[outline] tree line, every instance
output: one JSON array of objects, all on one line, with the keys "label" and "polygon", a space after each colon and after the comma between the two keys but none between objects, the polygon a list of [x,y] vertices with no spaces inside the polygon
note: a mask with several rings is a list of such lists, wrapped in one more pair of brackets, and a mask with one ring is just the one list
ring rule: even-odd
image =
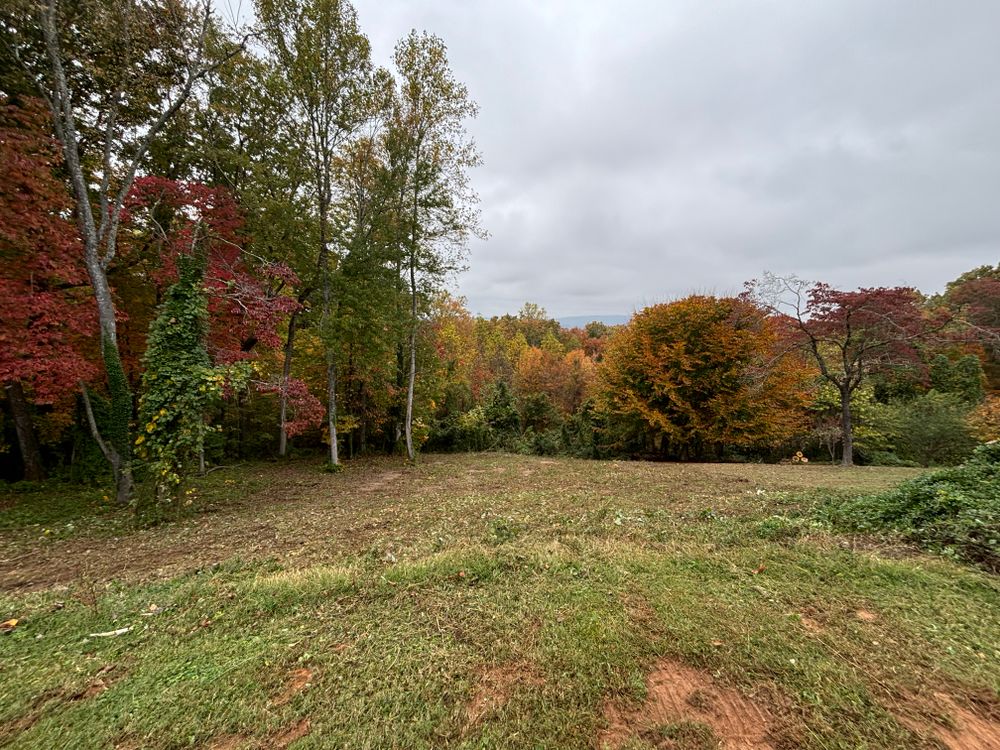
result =
[{"label": "tree line", "polygon": [[41,479],[49,472],[81,479],[111,473],[118,503],[162,509],[176,506],[187,476],[222,461],[322,450],[332,470],[345,454],[502,449],[535,453],[685,459],[779,459],[795,452],[840,460],[940,462],[959,458],[976,439],[998,438],[1000,267],[973,269],[933,299],[904,288],[844,291],[791,278],[764,277],[731,297],[694,296],[639,311],[627,326],[566,329],[530,303],[515,315],[477,318],[444,289],[464,264],[468,239],[483,234],[469,175],[481,158],[465,127],[478,111],[467,89],[453,74],[442,39],[413,31],[396,45],[391,70],[377,66],[353,7],[345,0],[257,0],[253,27],[226,28],[209,3],[192,0],[13,0],[0,11],[0,232],[0,375],[6,394],[2,443],[9,478]]},{"label": "tree line", "polygon": [[[323,414],[330,466],[339,465],[340,395],[371,396],[388,415],[383,449],[402,441],[413,459],[418,334],[433,296],[463,263],[467,238],[480,232],[476,204],[466,173],[480,158],[464,126],[477,107],[449,67],[445,44],[432,34],[412,32],[396,45],[392,71],[376,66],[352,5],[340,0],[259,0],[253,28],[225,29],[208,2],[141,0],[112,4],[95,0],[23,0],[3,10],[3,91],[5,251],[15,268],[5,277],[17,299],[2,326],[10,341],[4,378],[27,476],[43,472],[32,409],[67,419],[67,394],[78,395],[79,416],[113,474],[119,503],[132,501],[136,469],[153,478],[157,501],[171,500],[192,457],[203,463],[206,440],[224,425],[211,422],[219,401],[271,394],[278,404],[278,454],[287,454],[289,440]],[[303,379],[319,353],[326,385],[320,390]],[[44,298],[49,308],[37,315],[29,309]]]}]

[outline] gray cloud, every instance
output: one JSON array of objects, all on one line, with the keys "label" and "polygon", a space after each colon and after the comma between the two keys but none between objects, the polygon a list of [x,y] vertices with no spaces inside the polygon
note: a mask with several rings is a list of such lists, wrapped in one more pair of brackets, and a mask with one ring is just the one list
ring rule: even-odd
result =
[{"label": "gray cloud", "polygon": [[916,3],[905,0],[815,0],[623,2],[580,0],[356,0],[361,23],[372,40],[377,62],[388,64],[394,42],[412,28],[430,30],[446,40],[454,69],[481,106],[481,117],[469,125],[486,161],[474,175],[490,240],[471,246],[470,268],[458,285],[474,311],[490,314],[516,310],[525,299],[538,302],[555,315],[620,313],[692,291],[731,292],[766,269],[845,285],[911,284],[932,292],[969,267],[1000,260],[1000,46],[996,43],[1000,6],[994,0]]}]

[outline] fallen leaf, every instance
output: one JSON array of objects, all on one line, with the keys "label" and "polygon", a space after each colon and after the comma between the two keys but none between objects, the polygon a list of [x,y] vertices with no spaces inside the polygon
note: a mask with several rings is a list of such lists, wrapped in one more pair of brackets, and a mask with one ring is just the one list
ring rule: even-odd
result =
[{"label": "fallen leaf", "polygon": [[19,620],[15,618],[13,618],[0,623],[0,629],[4,632],[9,632],[13,631],[18,624]]}]

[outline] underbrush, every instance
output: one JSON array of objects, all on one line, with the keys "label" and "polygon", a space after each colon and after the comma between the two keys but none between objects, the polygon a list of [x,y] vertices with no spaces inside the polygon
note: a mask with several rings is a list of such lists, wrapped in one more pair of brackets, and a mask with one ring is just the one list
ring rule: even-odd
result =
[{"label": "underbrush", "polygon": [[895,489],[880,494],[859,497],[853,500],[822,503],[817,510],[818,516],[839,529],[872,533],[888,532],[926,549],[979,565],[993,572],[1000,572],[1000,443],[996,442],[978,447],[970,459],[959,466],[926,474],[905,482]]}]

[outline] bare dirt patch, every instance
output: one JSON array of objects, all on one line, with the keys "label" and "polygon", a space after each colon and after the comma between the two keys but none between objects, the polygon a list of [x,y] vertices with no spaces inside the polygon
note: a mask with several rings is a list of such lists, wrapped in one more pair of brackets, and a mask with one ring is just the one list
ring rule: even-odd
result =
[{"label": "bare dirt patch", "polygon": [[924,740],[934,740],[950,750],[994,750],[1000,747],[1000,706],[993,700],[968,706],[960,704],[952,695],[940,692],[933,692],[932,697],[913,701],[919,708],[919,716],[907,715],[897,717],[901,723]]},{"label": "bare dirt patch", "polygon": [[307,717],[285,728],[275,735],[268,746],[279,750],[283,750],[296,741],[310,734],[311,730],[311,720]]},{"label": "bare dirt patch", "polygon": [[866,622],[872,622],[878,620],[878,615],[875,613],[865,609],[860,609],[855,612],[856,619]]},{"label": "bare dirt patch", "polygon": [[207,746],[208,750],[237,750],[243,747],[249,742],[248,738],[240,735],[227,735],[216,738]]},{"label": "bare dirt patch", "polygon": [[511,664],[500,665],[486,670],[482,673],[475,693],[467,705],[465,727],[466,731],[476,726],[488,715],[498,710],[508,703],[516,690],[520,688],[537,688],[544,684],[544,680],[533,666],[526,662],[516,662]]},{"label": "bare dirt patch", "polygon": [[284,705],[290,702],[294,697],[305,689],[313,681],[313,673],[308,668],[302,668],[292,671],[284,688],[276,697],[272,699],[272,705],[276,707]]},{"label": "bare dirt patch", "polygon": [[362,492],[372,493],[382,490],[388,485],[396,481],[403,475],[403,471],[388,471],[380,473],[364,482],[358,486],[358,490]]},{"label": "bare dirt patch", "polygon": [[662,726],[687,722],[695,722],[709,726],[725,750],[775,750],[768,736],[774,718],[768,709],[734,689],[720,685],[709,675],[671,660],[661,660],[646,679],[647,698],[639,708],[626,708],[616,701],[608,701],[603,711],[608,726],[598,735],[597,746],[602,750],[618,750],[631,737],[650,733]]},{"label": "bare dirt patch", "polygon": [[810,633],[817,634],[823,631],[823,625],[816,619],[805,614],[799,616],[800,623],[804,629]]}]

